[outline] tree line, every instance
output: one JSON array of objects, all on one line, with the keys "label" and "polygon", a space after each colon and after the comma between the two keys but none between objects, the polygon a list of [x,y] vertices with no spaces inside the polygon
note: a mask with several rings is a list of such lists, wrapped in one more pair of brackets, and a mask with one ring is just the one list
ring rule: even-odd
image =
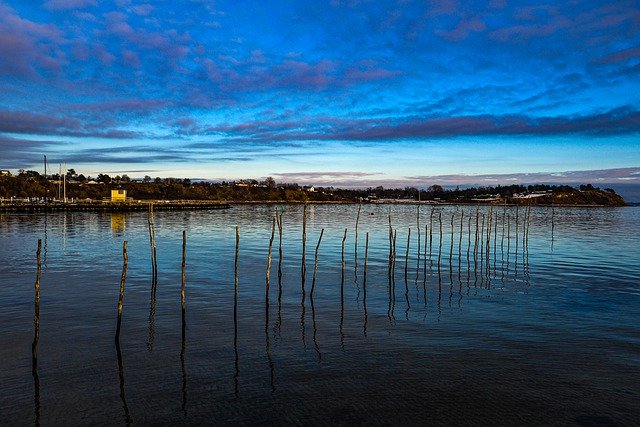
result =
[{"label": "tree line", "polygon": [[93,178],[76,173],[73,169],[69,169],[64,177],[56,174],[45,177],[36,171],[20,170],[18,176],[0,176],[0,198],[33,198],[45,200],[59,199],[62,195],[61,181],[65,181],[67,198],[100,200],[109,198],[111,189],[126,189],[128,197],[141,200],[181,200],[255,201],[314,202],[358,202],[395,201],[415,201],[453,203],[494,203],[553,204],[593,204],[616,205],[625,203],[611,188],[600,189],[589,184],[577,186],[540,184],[524,185],[519,184],[446,189],[439,185],[432,185],[424,189],[414,187],[396,188],[373,187],[361,189],[301,186],[295,183],[276,183],[272,176],[260,181],[252,179],[226,182],[193,181],[187,178],[153,178],[146,176],[140,180],[133,180],[126,175],[111,177],[106,174],[100,174]]}]

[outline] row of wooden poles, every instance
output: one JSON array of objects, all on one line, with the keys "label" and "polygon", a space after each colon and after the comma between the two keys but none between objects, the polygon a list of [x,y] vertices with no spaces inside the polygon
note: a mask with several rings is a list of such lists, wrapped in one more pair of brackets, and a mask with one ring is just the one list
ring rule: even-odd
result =
[{"label": "row of wooden poles", "polygon": [[[278,276],[282,277],[282,252],[283,212],[278,213],[277,208],[272,223],[268,250],[266,274],[266,303],[269,304],[270,276],[273,243],[277,225],[279,240],[279,255]],[[126,239],[123,243],[123,263],[117,309],[117,318],[115,340],[119,346],[128,259]],[[148,221],[150,241],[152,271],[154,288],[157,281],[157,263],[154,216],[152,204],[150,205]],[[391,209],[388,216],[389,230],[389,254],[388,273],[390,278],[395,275],[397,230],[393,229]],[[41,240],[38,240],[37,258],[38,267],[36,283],[35,314],[36,333],[33,345],[34,361],[35,359],[38,336],[41,264],[40,260],[41,248]],[[186,309],[185,293],[186,271],[186,231],[182,233],[182,263],[181,304],[184,335],[184,321]],[[493,221],[493,208],[489,211],[486,232],[486,256],[488,261],[492,230],[494,235],[494,250],[497,243],[498,215]],[[305,294],[307,206],[305,205],[303,211],[302,244],[302,287],[303,299]],[[238,279],[239,246],[240,240],[239,227],[236,226],[235,274],[234,285],[234,317],[237,317]],[[479,230],[485,230],[485,215],[480,225],[480,213],[476,210],[475,221],[474,258],[476,264],[478,247],[484,245],[483,236],[479,234]],[[431,210],[429,225],[425,224],[425,242],[424,251],[426,260],[427,232],[429,235],[429,254],[431,258],[433,238],[433,222],[434,210]],[[313,276],[311,290],[311,298],[315,289],[319,249],[324,233],[324,227],[320,233],[315,251]],[[525,217],[522,241],[524,246],[528,244],[530,219],[530,206],[525,211]],[[442,254],[443,232],[442,211],[438,212],[439,236],[438,269],[440,266],[440,259]],[[454,228],[455,211],[451,216],[451,238],[449,258],[451,267],[454,245]],[[368,257],[369,233],[366,232],[364,267],[364,280],[366,280]],[[408,263],[411,233],[411,228],[408,229],[407,248],[405,258],[405,277],[408,273]],[[355,249],[357,254],[358,242],[358,226],[362,206],[358,206],[355,230]],[[462,248],[464,211],[460,212],[459,254]],[[344,278],[344,246],[348,230],[345,228],[342,240],[342,273]],[[467,248],[467,257],[469,257],[472,217],[468,217],[469,244]],[[506,218],[507,236],[510,236],[510,224],[508,214]],[[504,232],[505,224],[503,220],[502,247],[504,244]],[[420,217],[418,209],[417,222],[419,228]],[[518,233],[516,227],[516,246],[518,243]],[[516,209],[516,225],[518,222],[518,210]]]},{"label": "row of wooden poles", "polygon": [[[488,266],[491,236],[493,232],[494,256],[496,252],[498,221],[499,214],[492,207],[489,211],[488,216],[482,215],[476,210],[475,220],[474,257],[475,269],[477,270],[477,258],[479,248],[485,252]],[[132,420],[130,416],[124,393],[124,371],[120,346],[120,336],[128,261],[127,244],[125,239],[122,250],[123,262],[117,307],[117,316],[115,340],[120,380],[120,395],[123,405],[126,424],[131,424]],[[34,323],[34,339],[32,343],[32,371],[35,389],[34,399],[36,426],[40,424],[40,406],[39,379],[37,365],[37,352],[39,337],[39,318],[41,263],[41,240],[38,240],[37,255],[37,272],[35,284]],[[277,228],[279,242],[278,279],[282,279],[283,241],[283,212],[276,209],[272,224],[267,256],[265,300],[268,320],[271,266],[275,233]],[[181,294],[182,342],[180,357],[183,376],[183,410],[186,416],[186,373],[185,369],[186,299],[185,293],[186,277],[186,258],[187,238],[186,231],[182,232]],[[238,310],[238,288],[240,231],[237,225],[235,231],[234,319],[235,382],[237,394],[239,374],[239,361],[237,349],[238,329],[237,324]],[[153,205],[150,205],[148,219],[152,272],[152,302],[156,291],[158,270]],[[389,231],[389,253],[388,268],[390,292],[394,281],[397,250],[397,229],[393,228],[391,208],[388,217]],[[303,209],[301,270],[302,310],[301,321],[304,326],[307,229],[307,205]],[[434,229],[434,216],[436,212],[432,209],[429,218],[429,224],[425,224],[425,236],[424,251],[426,276],[427,242],[429,247],[429,256],[431,260]],[[313,298],[318,267],[318,255],[324,232],[322,228],[315,248],[314,265],[310,295],[313,310]],[[526,207],[524,215],[522,241],[523,247],[528,247],[531,207]],[[505,230],[510,245],[511,224],[509,214],[503,213],[501,246],[504,246]],[[443,238],[442,211],[438,211],[439,246],[437,266],[439,271],[441,262]],[[451,269],[454,248],[455,212],[451,212],[449,264]],[[358,227],[362,205],[359,204],[355,224],[355,269],[357,274]],[[366,287],[369,245],[369,232],[366,232],[363,281]],[[458,258],[461,259],[464,219],[464,209],[460,213],[458,252]],[[341,259],[342,267],[341,282],[344,283],[345,258],[344,251],[348,229],[345,228],[341,243],[342,255]],[[470,259],[473,215],[468,217],[468,233],[467,260]],[[407,278],[411,231],[409,227],[405,260],[405,282]],[[519,213],[516,206],[515,218],[516,228],[516,255],[519,238],[518,233]],[[420,210],[418,206],[416,221],[420,231]],[[153,302],[149,319],[151,328],[154,309]],[[420,256],[420,236],[418,236],[418,256]],[[280,286],[278,297],[280,301],[282,291]],[[150,346],[152,337],[150,333]]]}]

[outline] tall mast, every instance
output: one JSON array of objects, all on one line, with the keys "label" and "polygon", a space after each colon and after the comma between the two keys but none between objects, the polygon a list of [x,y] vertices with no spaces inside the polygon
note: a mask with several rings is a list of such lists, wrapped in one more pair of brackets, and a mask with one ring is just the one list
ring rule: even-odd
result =
[{"label": "tall mast", "polygon": [[66,183],[67,165],[65,160],[64,164],[64,168],[63,183],[63,190],[64,200],[65,204],[67,202],[66,191]]},{"label": "tall mast", "polygon": [[47,159],[45,154],[44,156],[44,183],[46,191],[45,194],[45,202],[48,202],[48,189],[47,170]]}]

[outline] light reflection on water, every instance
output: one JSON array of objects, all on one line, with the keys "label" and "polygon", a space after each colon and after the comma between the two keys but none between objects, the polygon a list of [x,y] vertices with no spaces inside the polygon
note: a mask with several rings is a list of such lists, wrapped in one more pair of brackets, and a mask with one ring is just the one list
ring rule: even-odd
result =
[{"label": "light reflection on water", "polygon": [[[120,214],[74,213],[47,215],[0,214],[0,321],[2,325],[0,413],[8,424],[32,424],[36,414],[34,399],[37,391],[39,420],[43,423],[149,423],[278,422],[289,423],[422,422],[581,423],[610,422],[631,424],[638,419],[640,348],[637,327],[640,320],[640,208],[531,208],[526,237],[524,209],[451,206],[420,208],[419,225],[416,205],[362,205],[355,244],[356,205],[309,205],[307,218],[306,279],[302,290],[302,206],[283,206],[282,280],[278,281],[279,239],[274,239],[269,305],[265,305],[265,274],[274,205],[245,205],[222,211],[155,212],[159,272],[157,286],[153,288],[147,218],[143,213]],[[36,240],[43,241],[37,387],[31,369]],[[127,239],[129,257],[119,354],[113,344],[123,241]],[[184,333],[180,306],[182,230],[187,230],[186,303]],[[234,314],[235,225],[240,232],[237,323]],[[396,236],[395,266],[389,276],[389,207]],[[315,250],[322,228],[316,286],[310,299]],[[492,226],[491,233],[480,232],[476,243],[476,221]],[[365,233],[368,237],[366,283],[364,279]],[[342,246],[345,227],[345,268],[342,272]]]}]

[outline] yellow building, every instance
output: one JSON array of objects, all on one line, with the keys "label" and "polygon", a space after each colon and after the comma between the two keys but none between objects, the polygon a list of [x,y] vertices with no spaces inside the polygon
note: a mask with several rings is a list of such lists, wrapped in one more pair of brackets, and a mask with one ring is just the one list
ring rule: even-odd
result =
[{"label": "yellow building", "polygon": [[111,202],[125,202],[126,200],[126,190],[122,189],[114,189],[116,190],[111,190]]}]

